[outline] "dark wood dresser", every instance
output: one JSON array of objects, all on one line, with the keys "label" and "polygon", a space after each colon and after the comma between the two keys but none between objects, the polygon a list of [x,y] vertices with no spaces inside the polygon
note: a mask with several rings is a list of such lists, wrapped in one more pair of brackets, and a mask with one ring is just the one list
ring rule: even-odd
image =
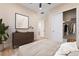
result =
[{"label": "dark wood dresser", "polygon": [[24,33],[20,32],[16,32],[12,33],[12,42],[13,48],[17,48],[22,45],[30,43],[34,41],[34,32],[22,32]]}]

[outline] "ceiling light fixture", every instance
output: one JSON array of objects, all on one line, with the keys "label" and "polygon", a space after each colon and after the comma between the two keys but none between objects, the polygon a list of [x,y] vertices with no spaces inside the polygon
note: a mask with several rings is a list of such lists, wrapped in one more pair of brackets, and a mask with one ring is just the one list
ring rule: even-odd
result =
[{"label": "ceiling light fixture", "polygon": [[51,3],[47,3],[50,5],[51,5]]},{"label": "ceiling light fixture", "polygon": [[44,14],[44,12],[41,12],[41,14]]},{"label": "ceiling light fixture", "polygon": [[42,7],[42,3],[39,4],[39,8],[41,11]]},{"label": "ceiling light fixture", "polygon": [[[41,11],[42,7],[42,3],[39,3],[39,8]],[[51,5],[51,3],[46,3],[49,5]]]}]

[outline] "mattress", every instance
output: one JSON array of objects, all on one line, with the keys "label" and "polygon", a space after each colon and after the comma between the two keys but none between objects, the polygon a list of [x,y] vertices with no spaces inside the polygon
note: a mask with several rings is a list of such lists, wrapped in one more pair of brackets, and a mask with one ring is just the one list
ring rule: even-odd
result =
[{"label": "mattress", "polygon": [[59,47],[59,43],[57,42],[51,41],[53,40],[44,39],[42,40],[36,41],[32,43],[24,45],[19,47],[19,55],[22,56],[50,56],[54,55],[57,50]]}]

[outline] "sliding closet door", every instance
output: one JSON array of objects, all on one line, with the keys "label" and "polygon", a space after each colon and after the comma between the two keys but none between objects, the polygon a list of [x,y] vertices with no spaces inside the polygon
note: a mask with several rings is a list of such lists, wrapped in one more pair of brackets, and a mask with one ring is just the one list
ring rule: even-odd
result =
[{"label": "sliding closet door", "polygon": [[59,43],[63,42],[63,13],[59,13],[54,15],[53,15],[52,19],[51,32],[52,36],[51,36],[53,40],[60,42]]}]

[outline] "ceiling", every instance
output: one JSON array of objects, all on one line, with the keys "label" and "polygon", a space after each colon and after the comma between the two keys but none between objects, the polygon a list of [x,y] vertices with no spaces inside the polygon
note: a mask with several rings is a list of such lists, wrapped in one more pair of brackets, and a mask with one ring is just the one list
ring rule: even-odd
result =
[{"label": "ceiling", "polygon": [[44,15],[48,13],[50,9],[55,7],[61,3],[52,3],[50,4],[46,3],[42,3],[42,8],[41,6],[42,9],[40,11],[39,6],[40,3],[22,3],[24,4],[20,4],[23,5],[25,7],[30,9],[40,14],[43,14]]}]

